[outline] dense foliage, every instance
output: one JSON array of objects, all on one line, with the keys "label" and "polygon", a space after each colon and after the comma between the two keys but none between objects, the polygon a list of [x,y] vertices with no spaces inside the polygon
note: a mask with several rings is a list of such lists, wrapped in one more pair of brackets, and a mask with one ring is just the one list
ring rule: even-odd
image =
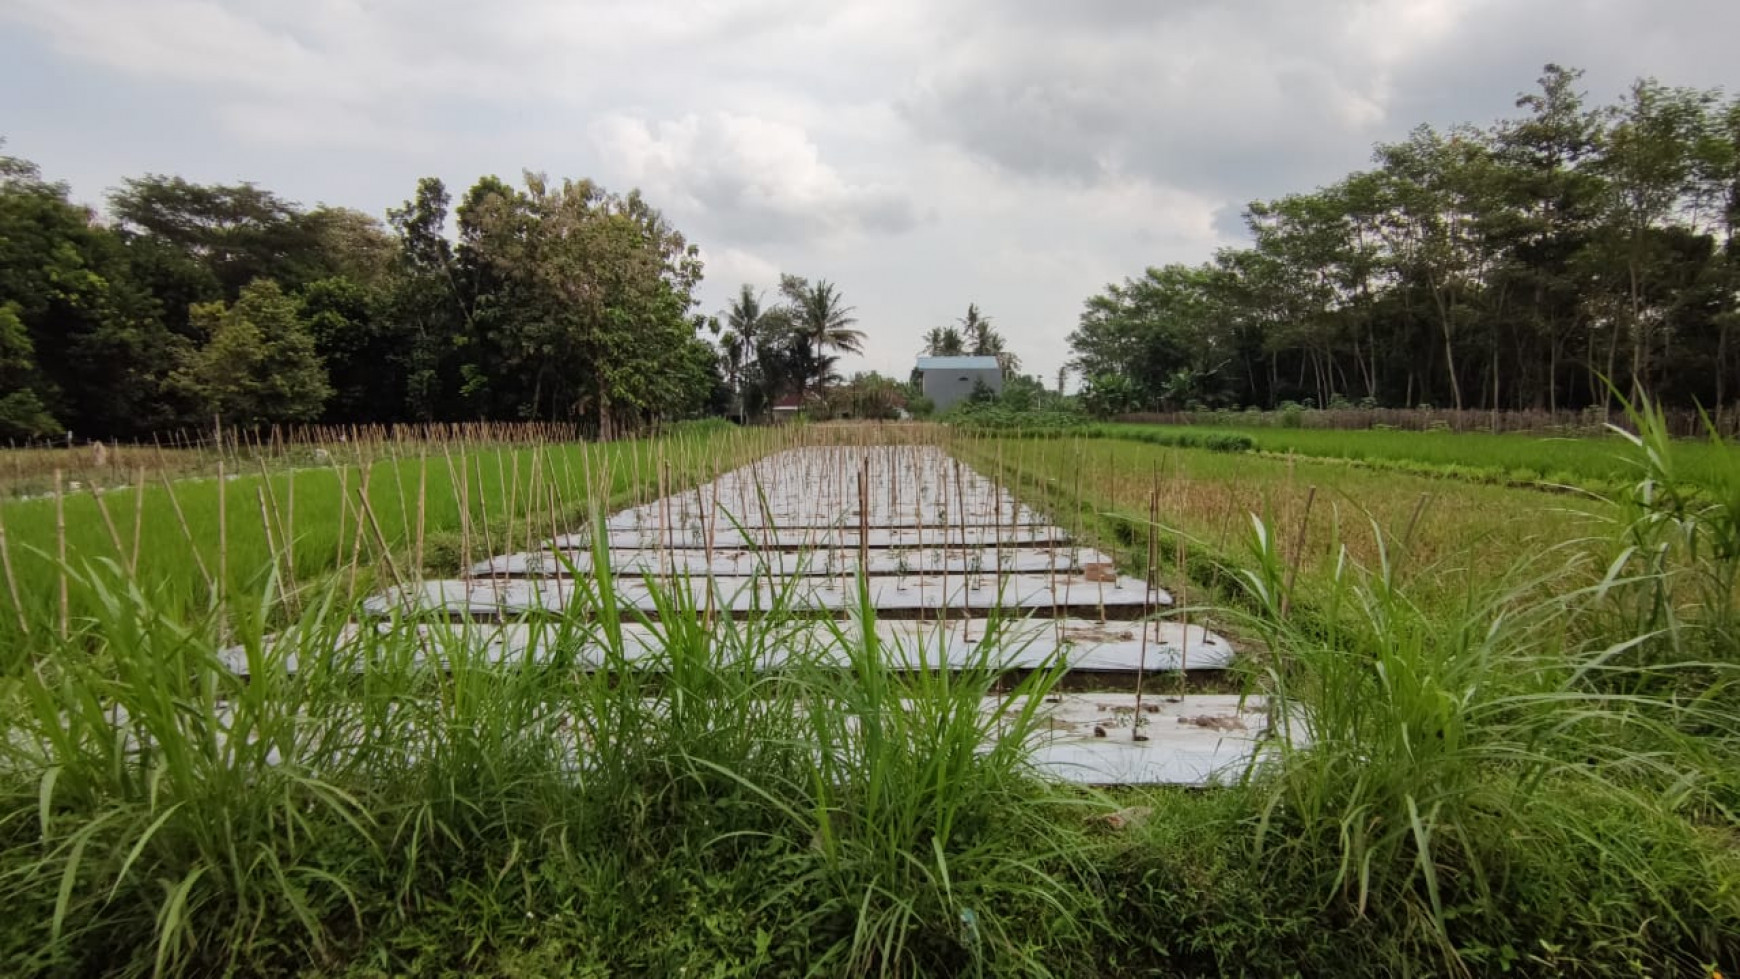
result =
[{"label": "dense foliage", "polygon": [[[776,403],[785,400],[811,408],[829,386],[842,381],[836,369],[839,352],[861,353],[864,333],[854,328],[853,307],[846,306],[836,285],[825,280],[812,283],[803,277],[782,275],[778,301],[772,304],[750,284],[744,284],[726,312],[726,329],[720,341],[722,367],[732,403],[730,412],[743,419],[766,417]],[[875,396],[871,401],[881,407],[887,399]],[[880,412],[867,417],[886,417]]]},{"label": "dense foliage", "polygon": [[1071,339],[1090,404],[1102,412],[1224,404],[1274,406],[1284,401],[1554,410],[1608,404],[1609,385],[1660,392],[1671,405],[1727,405],[1739,395],[1740,361],[1734,342],[1740,304],[1740,101],[1642,79],[1611,106],[1590,106],[1577,88],[1580,72],[1548,65],[1536,90],[1517,99],[1520,114],[1485,127],[1417,128],[1406,140],[1376,147],[1375,167],[1311,192],[1251,204],[1246,216],[1254,245],[1221,251],[1205,265],[1152,268],[1091,298]]},{"label": "dense foliage", "polygon": [[[0,156],[0,438],[137,436],[182,425],[324,423],[507,419],[573,420],[605,434],[651,421],[692,416],[723,405],[723,382],[694,308],[701,269],[696,250],[638,192],[619,196],[587,180],[554,182],[529,172],[520,188],[493,177],[481,178],[454,207],[440,179],[424,178],[410,201],[389,212],[390,226],[358,211],[322,206],[308,210],[251,184],[206,186],[156,174],[126,181],[108,197],[107,220],[71,201],[66,185],[47,181],[32,163]],[[837,342],[841,324],[811,321],[805,339]]]}]

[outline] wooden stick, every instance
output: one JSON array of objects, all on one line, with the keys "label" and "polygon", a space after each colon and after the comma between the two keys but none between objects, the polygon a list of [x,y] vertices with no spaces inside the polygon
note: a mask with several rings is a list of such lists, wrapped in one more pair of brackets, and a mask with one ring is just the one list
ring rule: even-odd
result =
[{"label": "wooden stick", "polygon": [[16,614],[21,634],[29,636],[29,626],[11,559],[4,521],[4,506],[0,504],[0,565],[3,569],[12,603]]},{"label": "wooden stick", "polygon": [[216,594],[216,585],[199,551],[196,539],[193,534],[166,471],[160,471],[159,475],[167,494],[181,530],[203,579],[207,585],[208,593]]},{"label": "wooden stick", "polygon": [[59,575],[59,626],[60,638],[64,643],[70,636],[70,609],[64,508],[63,479],[62,471],[57,467],[54,471],[54,490],[56,521],[57,554]]},{"label": "wooden stick", "polygon": [[1316,486],[1309,486],[1306,503],[1296,538],[1281,601],[1281,615],[1286,616],[1290,609],[1290,602],[1297,575],[1302,559],[1312,506],[1316,493]]},{"label": "wooden stick", "polygon": [[227,515],[227,487],[225,475],[225,463],[220,455],[217,467],[217,499],[219,543],[217,593],[218,603],[221,607],[224,603],[228,592]]},{"label": "wooden stick", "polygon": [[359,489],[360,505],[382,553],[381,555],[395,584],[403,588],[404,580],[399,574],[391,554],[389,546],[366,493],[368,482],[366,478]]},{"label": "wooden stick", "polygon": [[1132,741],[1143,741],[1148,739],[1139,732],[1142,720],[1142,704],[1149,633],[1154,628],[1150,619],[1155,598],[1157,551],[1156,526],[1158,521],[1159,503],[1158,475],[1156,471],[1149,501],[1149,519],[1148,523],[1143,616],[1140,625],[1141,632],[1140,655],[1136,679],[1135,708],[1132,723]]},{"label": "wooden stick", "polygon": [[419,452],[419,475],[418,498],[412,572],[421,577],[424,560],[424,551],[426,520],[426,510],[428,487],[428,464],[426,452]]},{"label": "wooden stick", "polygon": [[87,490],[95,503],[117,555],[117,560],[125,560],[126,552],[114,522],[103,498],[94,485],[87,485]]},{"label": "wooden stick", "polygon": [[1188,560],[1188,545],[1184,536],[1180,534],[1178,538],[1177,560],[1179,569],[1178,579],[1180,592],[1178,602],[1183,627],[1179,653],[1179,699],[1183,700],[1187,687],[1188,653],[1190,620],[1188,594],[1189,581]]},{"label": "wooden stick", "polygon": [[132,550],[129,560],[129,575],[137,578],[139,556],[141,551],[142,529],[145,517],[144,508],[145,468],[141,465],[137,471],[135,490],[135,512],[134,516]]}]

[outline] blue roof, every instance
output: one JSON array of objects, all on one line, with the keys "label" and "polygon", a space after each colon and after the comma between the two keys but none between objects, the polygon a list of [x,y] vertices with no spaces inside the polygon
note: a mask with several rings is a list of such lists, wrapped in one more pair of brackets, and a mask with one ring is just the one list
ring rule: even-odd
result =
[{"label": "blue roof", "polygon": [[917,370],[1000,370],[1000,364],[995,356],[919,356],[917,360]]}]

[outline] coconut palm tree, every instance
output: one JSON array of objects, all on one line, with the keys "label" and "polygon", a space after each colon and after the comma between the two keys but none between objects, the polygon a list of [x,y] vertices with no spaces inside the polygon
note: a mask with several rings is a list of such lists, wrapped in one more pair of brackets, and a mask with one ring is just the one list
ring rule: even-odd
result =
[{"label": "coconut palm tree", "polygon": [[802,277],[788,275],[782,277],[781,290],[787,300],[786,307],[797,337],[806,350],[812,368],[799,393],[813,384],[826,384],[831,367],[822,367],[838,358],[828,357],[828,350],[861,354],[866,334],[851,327],[858,321],[851,315],[855,308],[844,305],[841,293],[831,282],[821,280],[812,285]]},{"label": "coconut palm tree", "polygon": [[1006,349],[1006,343],[1000,334],[992,327],[990,318],[983,315],[975,304],[970,303],[966,315],[957,321],[971,354],[977,356],[995,356],[1003,373],[1006,378],[1020,370],[1020,358]]},{"label": "coconut palm tree", "polygon": [[924,335],[924,343],[923,354],[929,356],[959,356],[965,352],[965,343],[961,332],[954,327],[934,327]]},{"label": "coconut palm tree", "polygon": [[757,341],[760,337],[766,312],[762,303],[762,296],[749,284],[745,283],[740,287],[740,291],[727,310],[727,324],[730,330],[741,338],[743,349],[752,355]]}]

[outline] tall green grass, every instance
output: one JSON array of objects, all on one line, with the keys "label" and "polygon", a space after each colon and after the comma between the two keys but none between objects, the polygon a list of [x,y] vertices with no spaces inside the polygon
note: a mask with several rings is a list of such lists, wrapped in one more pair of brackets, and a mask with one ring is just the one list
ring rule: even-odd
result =
[{"label": "tall green grass", "polygon": [[[89,609],[93,655],[54,656],[9,679],[3,693],[7,732],[0,749],[0,896],[15,912],[0,929],[0,972],[139,975],[347,971],[365,962],[389,973],[451,968],[542,975],[540,955],[653,974],[734,963],[740,974],[809,968],[890,974],[1046,972],[1042,958],[1085,939],[1094,916],[1070,855],[1082,830],[1048,815],[1061,793],[1029,778],[1022,750],[1055,673],[1005,678],[987,645],[982,665],[957,674],[891,668],[927,653],[879,650],[869,601],[822,646],[796,646],[784,590],[774,590],[762,615],[709,628],[686,586],[662,590],[657,615],[632,617],[658,634],[657,655],[630,662],[611,578],[588,579],[567,615],[530,624],[531,646],[505,659],[465,625],[390,623],[379,629],[348,630],[350,602],[336,581],[321,588],[270,640],[253,615],[241,629],[246,671],[226,666],[218,617],[186,626],[111,564],[91,566],[71,578]],[[772,645],[785,649],[781,671],[763,670]],[[999,686],[1004,709],[982,709]],[[599,662],[582,669],[581,647]]]},{"label": "tall green grass", "polygon": [[[1294,874],[1305,868],[1321,900],[1439,948],[1445,969],[1537,966],[1557,972],[1606,971],[1600,953],[1626,948],[1648,969],[1691,975],[1740,952],[1740,861],[1729,843],[1740,798],[1740,658],[1731,610],[1736,556],[1731,509],[1676,480],[1674,448],[1655,408],[1635,408],[1638,483],[1617,503],[1632,515],[1615,542],[1618,553],[1591,586],[1590,548],[1549,549],[1524,556],[1490,583],[1470,585],[1467,602],[1453,614],[1430,614],[1412,600],[1400,574],[1403,555],[1378,527],[1379,561],[1363,567],[1342,552],[1313,616],[1303,622],[1287,613],[1291,575],[1275,529],[1253,517],[1248,561],[1236,575],[1254,611],[1242,617],[1262,643],[1261,673],[1279,727],[1274,767],[1252,781],[1262,801],[1254,844],[1258,860]],[[1536,945],[1494,936],[1532,935]]]},{"label": "tall green grass", "polygon": [[[880,649],[864,588],[852,618],[812,645],[777,579],[757,615],[731,620],[697,607],[684,584],[661,590],[654,615],[624,609],[609,578],[583,579],[566,613],[527,620],[529,647],[504,657],[476,624],[399,621],[354,630],[355,594],[339,573],[302,583],[290,608],[282,572],[220,607],[176,602],[101,554],[65,566],[77,635],[33,646],[26,665],[0,676],[0,974],[9,975],[1051,975],[1705,975],[1740,958],[1740,859],[1734,846],[1737,755],[1731,507],[1675,475],[1646,424],[1631,490],[1608,505],[1604,537],[1536,548],[1509,571],[1467,577],[1460,602],[1421,599],[1415,542],[1374,527],[1375,550],[1296,575],[1285,517],[1241,518],[1244,555],[1221,570],[1240,595],[1194,610],[1244,634],[1250,688],[1270,696],[1278,737],[1243,779],[1209,791],[1073,790],[1035,778],[1024,756],[1057,673],[1003,674],[993,645],[962,672],[920,669],[933,651]],[[594,466],[576,479],[585,521],[598,524],[619,474]],[[658,634],[651,658],[627,648],[629,622]],[[1043,447],[1005,448],[1009,462],[1035,464]],[[247,670],[233,670],[224,646],[239,644]]]}]

